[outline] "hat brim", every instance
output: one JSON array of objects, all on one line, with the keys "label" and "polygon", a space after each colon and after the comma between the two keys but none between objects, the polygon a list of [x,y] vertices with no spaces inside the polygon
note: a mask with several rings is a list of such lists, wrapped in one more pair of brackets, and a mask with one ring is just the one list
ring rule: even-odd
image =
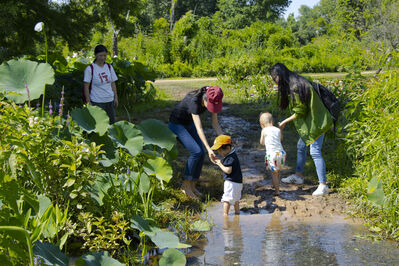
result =
[{"label": "hat brim", "polygon": [[207,103],[207,109],[212,113],[217,113],[221,112],[222,108],[222,102],[221,102],[217,104],[211,103],[209,100]]},{"label": "hat brim", "polygon": [[219,143],[215,143],[211,148],[213,150],[217,150],[224,144]]}]

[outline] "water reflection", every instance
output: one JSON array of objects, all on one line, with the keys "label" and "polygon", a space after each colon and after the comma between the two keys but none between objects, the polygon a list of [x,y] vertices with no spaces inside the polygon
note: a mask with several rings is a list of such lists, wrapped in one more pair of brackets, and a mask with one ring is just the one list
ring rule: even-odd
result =
[{"label": "water reflection", "polygon": [[224,223],[222,231],[223,236],[224,240],[224,265],[236,265],[240,264],[241,260],[241,256],[243,249],[242,236],[240,223],[240,219],[238,215],[232,217],[226,216],[224,218]]},{"label": "water reflection", "polygon": [[338,216],[327,220],[316,219],[307,221],[291,220],[287,222],[284,217],[284,213],[278,213],[262,214],[231,216],[224,218],[221,206],[217,204],[208,210],[208,216],[213,218],[214,228],[206,235],[207,241],[196,247],[203,252],[196,255],[197,259],[189,261],[188,265],[378,265],[399,265],[399,250],[396,242],[390,241],[375,242],[355,236],[368,234],[362,225],[350,223],[343,218]]}]

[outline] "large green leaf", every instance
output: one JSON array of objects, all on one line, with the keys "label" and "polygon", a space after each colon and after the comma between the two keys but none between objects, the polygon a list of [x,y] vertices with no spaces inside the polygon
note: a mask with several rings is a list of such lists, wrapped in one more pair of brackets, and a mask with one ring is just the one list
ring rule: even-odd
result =
[{"label": "large green leaf", "polygon": [[84,255],[81,258],[80,257],[76,263],[77,266],[118,266],[125,265],[114,259],[110,257],[108,251],[91,253]]},{"label": "large green leaf", "polygon": [[135,215],[131,218],[131,227],[140,231],[141,232],[143,232],[150,237],[154,236],[157,232],[161,231],[161,229],[157,226],[153,220],[142,218],[141,216]]},{"label": "large green leaf", "polygon": [[167,249],[163,254],[159,262],[159,265],[162,266],[182,266],[186,265],[186,258],[184,254],[178,250],[173,248],[171,249]]},{"label": "large green leaf", "polygon": [[69,260],[67,256],[61,252],[59,248],[49,243],[43,243],[39,241],[34,242],[33,252],[34,254],[42,259],[45,265],[52,265],[67,266],[69,262]]},{"label": "large green leaf", "polygon": [[28,96],[26,90],[26,86],[29,88],[30,100],[38,99],[44,92],[46,84],[54,84],[54,70],[48,63],[39,63],[23,59],[18,60],[11,60],[0,65],[0,91],[4,90],[8,92],[15,92],[19,94],[8,94],[7,97],[19,104],[28,100]]},{"label": "large green leaf", "polygon": [[209,222],[206,220],[198,220],[196,221],[190,225],[190,230],[193,231],[203,232],[210,231],[211,228]]},{"label": "large green leaf", "polygon": [[109,127],[108,131],[109,135],[115,142],[118,146],[127,149],[130,154],[134,156],[141,152],[144,144],[144,140],[140,130],[133,124],[126,121],[119,121]]},{"label": "large green leaf", "polygon": [[144,164],[144,168],[145,172],[149,175],[155,175],[158,179],[162,181],[169,182],[170,180],[173,176],[173,172],[172,168],[168,162],[164,159],[160,157],[158,157],[154,159],[148,159],[146,163]]},{"label": "large green leaf", "polygon": [[150,188],[151,182],[150,184],[150,179],[146,173],[142,173],[140,176],[139,191],[142,195],[144,193],[148,193],[148,192]]},{"label": "large green leaf", "polygon": [[384,204],[384,199],[385,197],[383,189],[381,180],[379,177],[375,176],[369,181],[367,195],[368,199],[374,203],[381,206]]},{"label": "large green leaf", "polygon": [[171,232],[167,231],[157,231],[154,236],[151,237],[151,239],[158,247],[162,249],[165,248],[175,248],[178,246],[179,242],[179,238]]},{"label": "large green leaf", "polygon": [[104,110],[97,106],[89,106],[79,109],[73,109],[71,113],[73,120],[84,130],[88,132],[97,132],[101,137],[107,131],[109,124],[109,118],[107,114]]},{"label": "large green leaf", "polygon": [[144,144],[149,144],[156,145],[169,151],[176,145],[176,135],[169,129],[167,125],[160,121],[155,119],[147,119],[140,123],[138,126],[142,133],[144,138]]}]

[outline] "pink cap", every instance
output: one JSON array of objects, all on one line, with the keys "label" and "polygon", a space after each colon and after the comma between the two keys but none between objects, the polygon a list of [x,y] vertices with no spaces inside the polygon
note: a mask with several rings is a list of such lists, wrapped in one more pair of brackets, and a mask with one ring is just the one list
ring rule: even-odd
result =
[{"label": "pink cap", "polygon": [[207,102],[207,108],[210,112],[215,113],[219,113],[222,109],[222,105],[223,93],[221,88],[217,86],[209,86],[206,92]]}]

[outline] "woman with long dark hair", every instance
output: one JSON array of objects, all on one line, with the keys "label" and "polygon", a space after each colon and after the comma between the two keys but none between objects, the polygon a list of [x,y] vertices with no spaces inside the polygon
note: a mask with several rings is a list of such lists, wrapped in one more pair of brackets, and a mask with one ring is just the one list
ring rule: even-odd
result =
[{"label": "woman with long dark hair", "polygon": [[278,85],[278,102],[282,111],[288,107],[293,114],[278,125],[282,131],[288,122],[293,122],[300,137],[297,144],[297,154],[296,173],[280,180],[285,183],[303,184],[303,175],[307,152],[307,146],[310,146],[310,153],[313,159],[319,181],[319,186],[313,193],[314,196],[318,196],[328,194],[328,187],[326,183],[326,169],[325,162],[322,156],[321,149],[325,133],[332,127],[333,123],[332,117],[324,105],[318,94],[316,93],[311,84],[306,78],[291,71],[283,63],[277,63],[270,69],[270,74],[273,79]]},{"label": "woman with long dark hair", "polygon": [[108,49],[103,45],[97,45],[94,50],[95,57],[95,61],[86,68],[84,74],[84,98],[86,103],[90,105],[98,106],[104,110],[109,117],[111,125],[115,122],[115,109],[118,105],[118,98],[115,81],[118,79],[112,66],[105,62],[107,57]]},{"label": "woman with long dark hair", "polygon": [[200,115],[207,110],[211,113],[212,121],[212,126],[218,136],[223,133],[218,121],[218,114],[222,109],[222,103],[223,93],[220,87],[214,86],[206,86],[187,94],[184,99],[177,104],[170,115],[169,123],[169,127],[177,136],[180,142],[189,150],[190,154],[187,160],[184,173],[184,180],[182,186],[183,192],[190,197],[196,198],[202,195],[195,187],[195,182],[199,180],[206,152],[207,152],[210,159],[214,164],[217,157],[207,141],[201,122]]}]

